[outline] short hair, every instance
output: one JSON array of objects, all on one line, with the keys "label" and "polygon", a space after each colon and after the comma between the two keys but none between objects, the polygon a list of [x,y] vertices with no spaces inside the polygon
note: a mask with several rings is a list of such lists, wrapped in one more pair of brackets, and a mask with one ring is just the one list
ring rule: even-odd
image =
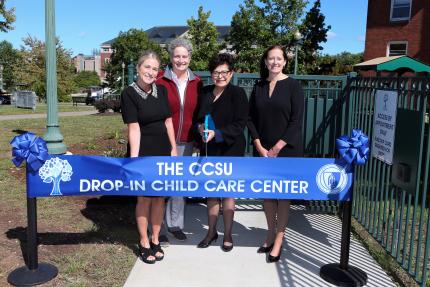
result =
[{"label": "short hair", "polygon": [[222,53],[213,57],[210,61],[208,66],[209,70],[211,73],[219,66],[225,64],[228,66],[230,71],[234,70],[234,59],[232,55],[228,53]]},{"label": "short hair", "polygon": [[[287,63],[288,61],[287,55],[285,49],[285,48],[280,45],[273,45],[268,48],[265,51],[262,56],[260,60],[260,75],[261,79],[265,79],[269,76],[269,72],[267,67],[266,66],[265,60],[267,59],[268,55],[268,53],[272,50],[277,49],[281,50],[284,58]],[[286,65],[284,68],[285,69]]]},{"label": "short hair", "polygon": [[172,58],[173,54],[173,52],[177,47],[181,47],[185,48],[188,51],[190,58],[193,51],[193,47],[191,42],[188,39],[184,38],[180,38],[178,37],[171,41],[168,46],[168,51],[171,58]]},{"label": "short hair", "polygon": [[160,58],[158,54],[155,51],[151,50],[146,50],[142,52],[139,57],[138,60],[136,68],[139,69],[139,68],[143,62],[149,58],[152,58],[158,61],[159,65],[161,64]]}]

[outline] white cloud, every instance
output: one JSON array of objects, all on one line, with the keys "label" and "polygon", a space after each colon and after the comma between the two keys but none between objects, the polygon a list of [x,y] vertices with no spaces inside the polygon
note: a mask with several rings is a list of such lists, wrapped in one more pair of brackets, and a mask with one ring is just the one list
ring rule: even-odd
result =
[{"label": "white cloud", "polygon": [[81,38],[84,38],[87,34],[87,32],[80,32],[78,36]]},{"label": "white cloud", "polygon": [[363,35],[359,35],[361,36],[357,36],[359,37],[357,38],[359,42],[365,42],[365,36]]},{"label": "white cloud", "polygon": [[337,34],[331,31],[328,31],[327,34],[327,39],[332,39],[338,36],[337,35]]}]

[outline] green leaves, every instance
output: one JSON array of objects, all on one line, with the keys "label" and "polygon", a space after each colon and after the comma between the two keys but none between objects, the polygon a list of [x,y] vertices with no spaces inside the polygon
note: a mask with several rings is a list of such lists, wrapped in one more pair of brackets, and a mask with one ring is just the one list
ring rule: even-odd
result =
[{"label": "green leaves", "polygon": [[86,88],[90,86],[99,86],[100,84],[100,79],[96,72],[94,71],[82,71],[75,75],[74,79],[75,88],[80,89]]},{"label": "green leaves", "polygon": [[188,34],[191,42],[192,42],[194,51],[192,55],[192,60],[190,66],[191,70],[202,71],[208,69],[208,63],[210,59],[214,56],[223,48],[224,44],[218,44],[217,40],[219,36],[219,34],[213,22],[208,21],[211,13],[209,10],[206,14],[201,5],[198,10],[198,16],[196,20],[193,16],[187,21],[189,28]]},{"label": "green leaves", "polygon": [[[320,9],[320,0],[316,0],[312,8],[303,17],[308,0],[260,0],[256,2],[255,0],[245,0],[243,4],[239,6],[239,11],[234,14],[231,23],[231,29],[228,41],[237,55],[237,65],[242,71],[253,72],[258,72],[260,58],[266,48],[272,45],[283,45],[289,51],[293,52],[296,41],[293,35],[298,29],[303,36],[303,46],[299,55],[299,62],[304,71],[309,63],[313,63],[317,56],[316,52],[322,49],[319,43],[326,42],[327,32],[330,28],[325,26],[325,18]],[[290,64],[291,70],[293,65]]]},{"label": "green leaves", "polygon": [[[14,63],[13,68],[13,72],[17,84],[23,85],[25,88],[36,92],[37,96],[42,99],[46,99],[45,45],[45,43],[34,37],[29,36],[23,39],[23,45],[18,53],[20,60]],[[64,101],[69,100],[69,95],[73,92],[74,88],[73,80],[74,74],[74,68],[71,59],[71,51],[64,48],[58,38],[57,41],[56,47],[57,75],[57,93],[59,101]]]},{"label": "green leaves", "polygon": [[9,30],[13,30],[14,28],[11,24],[16,21],[15,12],[15,6],[10,9],[6,9],[5,4],[6,0],[1,0],[0,3],[0,15],[0,19],[2,19],[0,22],[0,32],[8,32]]},{"label": "green leaves", "polygon": [[[149,40],[147,35],[142,29],[131,29],[125,32],[121,31],[112,44],[112,48],[114,52],[111,57],[111,62],[107,66],[106,63],[104,69],[107,73],[107,80],[109,87],[116,89],[120,88],[121,83],[118,79],[122,76],[122,63],[125,63],[125,70],[132,61],[135,66],[141,53],[146,50],[153,50],[158,53],[161,59],[162,63],[167,63],[168,57],[167,51],[162,48],[157,44]],[[125,78],[124,82],[127,83],[127,78],[128,74],[126,69],[124,74]]]}]

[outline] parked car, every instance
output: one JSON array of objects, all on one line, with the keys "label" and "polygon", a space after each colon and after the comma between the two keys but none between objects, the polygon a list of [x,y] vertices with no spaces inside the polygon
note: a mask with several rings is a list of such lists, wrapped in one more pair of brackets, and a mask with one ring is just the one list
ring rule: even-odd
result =
[{"label": "parked car", "polygon": [[10,106],[11,102],[10,96],[4,95],[0,95],[0,105],[4,105],[9,104]]},{"label": "parked car", "polygon": [[98,86],[90,86],[86,91],[87,95],[86,100],[86,105],[93,105],[95,101],[102,99],[103,95],[103,88]]}]

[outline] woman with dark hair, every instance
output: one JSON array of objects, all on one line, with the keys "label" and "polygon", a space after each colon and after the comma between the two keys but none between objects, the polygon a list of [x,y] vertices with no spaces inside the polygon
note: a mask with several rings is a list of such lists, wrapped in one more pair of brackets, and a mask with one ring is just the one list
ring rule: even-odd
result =
[{"label": "woman with dark hair", "polygon": [[[229,54],[218,54],[208,63],[212,79],[214,84],[204,87],[199,98],[197,117],[198,128],[203,142],[200,154],[210,156],[244,156],[246,145],[246,140],[244,136],[244,129],[247,123],[249,107],[247,97],[243,89],[230,83],[233,73],[233,57]],[[219,198],[207,198],[208,214],[208,222],[209,228],[206,237],[198,244],[197,248],[207,248],[212,242],[217,240],[218,234],[216,227],[221,201]],[[234,198],[223,198],[222,203],[223,207],[224,235],[222,250],[226,252],[233,250],[232,228],[234,213],[235,202]],[[205,130],[204,123],[207,116],[211,117],[213,121],[213,126]]]},{"label": "woman with dark hair", "polygon": [[[304,100],[303,91],[298,81],[289,77],[283,71],[287,62],[287,57],[283,47],[276,45],[268,48],[262,56],[260,64],[260,72],[261,80],[255,84],[250,100],[250,108],[248,126],[254,144],[254,156],[267,157],[303,157],[302,130]],[[264,209],[268,226],[268,231],[264,244],[258,249],[257,253],[268,253],[267,262],[277,262],[280,258],[285,230],[288,220],[290,201],[285,200],[264,199]]]},{"label": "woman with dark hair", "polygon": [[[152,156],[176,156],[177,154],[173,125],[167,95],[166,87],[155,84],[160,64],[160,60],[157,54],[152,51],[145,51],[140,57],[137,64],[138,80],[123,90],[121,97],[121,105],[123,121],[127,124],[128,134],[128,146],[127,153],[129,157]],[[140,237],[138,245],[139,251],[139,256],[143,262],[151,264],[164,259],[164,253],[159,244],[159,235],[164,213],[164,197],[154,197],[138,196],[135,213],[137,225]],[[150,222],[152,225],[152,235],[149,240],[147,229]]]}]

